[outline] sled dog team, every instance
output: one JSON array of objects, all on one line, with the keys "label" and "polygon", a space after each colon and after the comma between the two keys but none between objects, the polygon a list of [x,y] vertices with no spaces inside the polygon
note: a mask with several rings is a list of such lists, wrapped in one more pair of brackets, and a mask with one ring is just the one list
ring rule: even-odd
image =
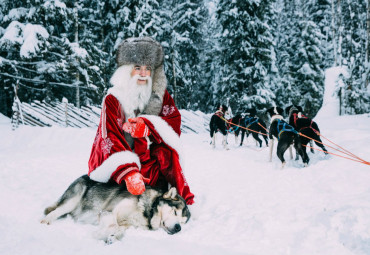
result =
[{"label": "sled dog team", "polygon": [[[259,138],[260,134],[265,141],[267,147],[270,147],[269,161],[271,162],[275,139],[278,141],[277,146],[277,155],[282,163],[282,169],[286,163],[284,156],[285,151],[292,146],[296,149],[296,161],[300,156],[305,166],[309,164],[309,158],[306,151],[306,147],[308,143],[314,141],[327,155],[327,151],[320,138],[320,131],[316,122],[302,114],[302,107],[293,105],[286,107],[285,111],[288,117],[288,123],[283,118],[284,110],[279,107],[273,107],[266,110],[266,112],[270,118],[270,125],[268,130],[264,121],[256,115],[256,109],[247,109],[243,114],[238,113],[232,118],[228,120],[225,119],[228,109],[225,105],[221,105],[215,114],[211,115],[210,126],[211,145],[215,149],[216,134],[218,130],[223,136],[222,146],[228,151],[227,140],[228,131],[234,132],[235,136],[235,142],[237,143],[238,136],[241,130],[241,139],[240,146],[243,146],[244,135],[252,135],[259,147],[262,147],[262,140]],[[293,152],[290,151],[291,157]],[[267,139],[270,139],[269,144]],[[312,147],[310,152],[313,152]]]}]

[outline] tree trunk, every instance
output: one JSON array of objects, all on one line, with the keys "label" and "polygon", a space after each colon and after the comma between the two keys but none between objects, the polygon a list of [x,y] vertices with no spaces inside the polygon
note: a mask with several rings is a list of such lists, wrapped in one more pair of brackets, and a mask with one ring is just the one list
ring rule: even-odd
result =
[{"label": "tree trunk", "polygon": [[336,15],[335,0],[332,0],[332,27],[333,37],[332,35],[333,45],[334,65],[337,66],[337,44],[336,33],[337,35],[336,26]]},{"label": "tree trunk", "polygon": [[338,23],[337,25],[338,29],[337,34],[338,38],[337,45],[338,46],[337,51],[338,57],[337,61],[340,67],[342,64],[342,37],[343,33],[342,20],[342,16],[341,5],[340,0],[337,0],[337,17]]},{"label": "tree trunk", "polygon": [[[80,78],[79,74],[78,67],[76,67],[76,76],[75,74],[76,80],[76,107],[79,108],[80,108],[80,91],[79,84]],[[75,39],[74,37],[75,43],[79,44],[78,39],[79,39],[78,28],[78,5],[76,1],[74,7],[75,25]],[[78,63],[78,60],[77,61]]]},{"label": "tree trunk", "polygon": [[370,0],[368,0],[367,3],[367,23],[366,21],[367,26],[367,30],[366,45],[366,57],[365,66],[367,67],[365,71],[366,76],[366,80],[365,83],[367,89],[369,83],[370,69],[369,65],[370,59],[370,48],[369,50],[370,44],[369,46],[370,42]]},{"label": "tree trunk", "polygon": [[[175,40],[174,36],[172,35],[171,43],[172,53],[172,61],[173,81],[174,99],[175,105],[177,102],[177,89],[176,78],[175,61],[175,44],[174,40]],[[173,25],[173,14],[172,12],[171,19],[171,26],[172,30],[176,30],[175,29]]]},{"label": "tree trunk", "polygon": [[172,59],[173,75],[173,80],[174,84],[173,82],[174,90],[174,101],[176,105],[177,99],[177,89],[176,78],[175,63],[175,53],[173,49],[172,55]]}]

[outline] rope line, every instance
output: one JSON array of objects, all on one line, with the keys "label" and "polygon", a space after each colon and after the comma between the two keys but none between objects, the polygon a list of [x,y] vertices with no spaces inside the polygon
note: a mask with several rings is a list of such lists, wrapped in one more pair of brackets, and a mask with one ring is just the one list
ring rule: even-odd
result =
[{"label": "rope line", "polygon": [[[308,148],[311,148],[320,151],[347,159],[357,162],[362,163],[366,165],[370,165],[370,162],[366,161],[347,150],[337,144],[336,144],[327,138],[323,136],[318,132],[316,131],[317,134],[327,140],[331,143],[340,148],[341,149],[338,149],[334,147],[327,144],[325,144],[317,140],[305,135],[300,132],[298,132],[299,135],[307,138],[324,145],[335,150],[348,156],[350,157],[347,157],[330,152],[326,151],[326,152],[322,150],[305,145],[302,145]],[[230,122],[221,116],[218,116],[228,124],[234,125],[243,129],[253,132],[263,135],[268,136],[268,135],[248,128],[238,125],[234,123]],[[270,132],[258,122],[258,125],[265,129],[268,134]],[[348,158],[351,157],[353,158]]]},{"label": "rope line", "polygon": [[230,124],[234,125],[243,129],[248,130],[259,134],[266,135],[266,136],[268,135],[254,130],[253,130],[239,125],[228,121],[224,118],[222,116],[218,116],[227,123]]},{"label": "rope line", "polygon": [[347,157],[337,154],[329,152],[326,152],[320,149],[315,148],[307,145],[302,145],[304,146],[311,149],[317,150],[322,152],[331,154],[337,156],[347,159],[357,162],[362,163],[368,165],[370,165],[370,162],[366,162],[366,161],[355,159]]},{"label": "rope line", "polygon": [[[327,144],[325,144],[319,141],[309,137],[301,133],[299,133],[300,135],[309,139],[311,139],[316,142],[327,146],[328,147],[333,149],[346,155],[357,159],[356,161],[359,162],[369,165],[370,165],[370,162],[368,162],[360,158],[342,147],[336,144],[320,134],[319,132],[318,135],[324,138],[335,145],[342,149],[343,150],[338,149]],[[331,154],[345,158],[348,158],[330,152],[326,152],[330,154]],[[312,147],[306,146],[307,147],[311,148]],[[320,149],[315,149],[317,150],[319,150]],[[316,148],[312,148],[314,149]],[[320,151],[322,151],[321,149]]]}]

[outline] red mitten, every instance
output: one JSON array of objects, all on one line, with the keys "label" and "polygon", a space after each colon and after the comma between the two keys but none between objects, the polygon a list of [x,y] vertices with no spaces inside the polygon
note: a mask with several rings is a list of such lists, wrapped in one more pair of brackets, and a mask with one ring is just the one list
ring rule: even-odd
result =
[{"label": "red mitten", "polygon": [[140,138],[145,137],[150,135],[150,131],[149,129],[142,118],[138,117],[136,118],[128,119],[128,122],[124,123],[123,128],[124,131],[128,133],[130,133],[131,136],[135,138]]},{"label": "red mitten", "polygon": [[136,195],[141,195],[145,190],[145,183],[149,183],[149,179],[143,177],[140,173],[135,171],[132,171],[125,175],[124,180],[125,180],[127,189],[131,194]]}]

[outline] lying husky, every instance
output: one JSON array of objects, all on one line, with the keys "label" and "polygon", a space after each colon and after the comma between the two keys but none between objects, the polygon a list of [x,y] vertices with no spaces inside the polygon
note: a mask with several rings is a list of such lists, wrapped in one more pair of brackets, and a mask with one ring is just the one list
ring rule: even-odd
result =
[{"label": "lying husky", "polygon": [[124,231],[131,226],[152,230],[163,229],[169,234],[175,234],[181,230],[181,225],[186,223],[190,218],[190,212],[183,198],[177,194],[177,190],[173,187],[165,193],[155,188],[147,187],[145,192],[141,195],[137,196],[132,195],[127,191],[126,187],[112,182],[106,183],[100,183],[92,180],[85,174],[74,181],[55,204],[45,209],[45,217],[40,223],[50,224],[62,216],[69,214],[77,221],[93,224],[100,224],[100,228],[95,235],[95,237],[110,243],[116,240],[120,240],[123,236]]}]

